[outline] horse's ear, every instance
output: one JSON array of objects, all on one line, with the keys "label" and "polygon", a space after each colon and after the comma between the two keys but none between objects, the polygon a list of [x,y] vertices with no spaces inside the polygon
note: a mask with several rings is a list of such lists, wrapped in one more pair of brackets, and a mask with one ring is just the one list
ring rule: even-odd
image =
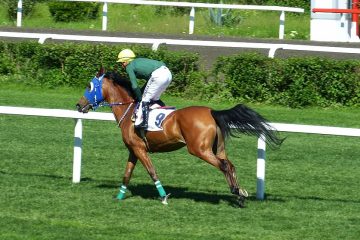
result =
[{"label": "horse's ear", "polygon": [[105,70],[103,66],[101,66],[96,76],[97,78],[101,76],[105,73]]}]

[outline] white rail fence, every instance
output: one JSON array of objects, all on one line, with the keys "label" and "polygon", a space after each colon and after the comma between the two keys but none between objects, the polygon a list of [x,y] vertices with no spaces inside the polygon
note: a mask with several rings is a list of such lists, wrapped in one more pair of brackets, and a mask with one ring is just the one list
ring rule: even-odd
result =
[{"label": "white rail fence", "polygon": [[[150,1],[135,0],[64,0],[62,1],[79,2],[96,2],[103,3],[102,26],[102,30],[106,31],[107,29],[108,7],[108,3],[128,4],[143,5],[161,6],[165,6],[186,7],[191,8],[190,13],[189,34],[193,34],[194,30],[195,20],[195,8],[215,8],[245,10],[251,10],[274,11],[280,11],[279,39],[283,39],[285,30],[285,12],[304,13],[304,9],[300,8],[287,7],[271,6],[244,5],[220,4],[199,3],[183,2]],[[23,0],[18,0],[17,21],[17,27],[21,27],[22,15],[22,4]]]},{"label": "white rail fence", "polygon": [[4,32],[6,31],[0,33],[0,37],[14,38],[37,39],[39,43],[43,44],[48,39],[58,40],[79,41],[96,42],[119,43],[144,44],[151,44],[154,51],[156,51],[161,44],[183,46],[201,46],[214,47],[237,48],[267,49],[269,49],[268,56],[272,58],[275,56],[276,51],[280,49],[287,50],[307,51],[318,52],[346,53],[353,54],[360,54],[360,48],[337,47],[333,47],[317,45],[303,45],[293,44],[271,43],[258,43],[240,42],[218,41],[191,40],[187,40],[147,38],[134,38],[120,37],[94,36],[59,34],[33,33],[31,32]]},{"label": "white rail fence", "polygon": [[[90,112],[85,114],[70,110],[33,108],[21,107],[0,106],[0,114],[16,115],[35,116],[66,118],[70,118],[75,119],[74,140],[73,169],[73,174],[72,181],[75,183],[79,183],[81,179],[82,146],[82,119],[115,121],[114,117],[112,113],[108,113]],[[271,123],[271,126],[275,128],[279,131],[298,133],[305,133],[356,137],[360,137],[360,129],[354,128],[329,127],[323,126],[301,125],[295,124]],[[259,138],[258,143],[257,170],[256,198],[260,200],[264,199],[265,195],[265,159],[266,145],[263,139]]]}]

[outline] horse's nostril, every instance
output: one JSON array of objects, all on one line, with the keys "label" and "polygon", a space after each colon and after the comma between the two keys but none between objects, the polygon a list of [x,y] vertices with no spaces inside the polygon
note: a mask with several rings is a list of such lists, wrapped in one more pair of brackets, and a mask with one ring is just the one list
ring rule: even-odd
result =
[{"label": "horse's nostril", "polygon": [[80,113],[81,111],[81,106],[78,104],[76,104],[76,108]]}]

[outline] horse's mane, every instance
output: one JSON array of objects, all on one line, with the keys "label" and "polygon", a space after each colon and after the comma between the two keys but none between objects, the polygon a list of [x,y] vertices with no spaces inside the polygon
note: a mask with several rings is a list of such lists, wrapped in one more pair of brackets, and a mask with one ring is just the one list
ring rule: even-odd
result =
[{"label": "horse's mane", "polygon": [[133,98],[134,98],[134,94],[132,89],[130,81],[126,79],[117,72],[115,71],[109,71],[105,73],[104,77],[111,80],[116,84],[120,86],[126,90],[129,95]]}]

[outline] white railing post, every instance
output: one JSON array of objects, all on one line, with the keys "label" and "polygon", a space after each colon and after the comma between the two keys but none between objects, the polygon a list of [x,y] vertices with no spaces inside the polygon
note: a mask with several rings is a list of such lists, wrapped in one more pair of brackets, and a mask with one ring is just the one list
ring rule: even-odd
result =
[{"label": "white railing post", "polygon": [[192,7],[190,12],[190,16],[189,29],[189,34],[193,34],[194,30],[195,13],[195,9],[196,8]]},{"label": "white railing post", "polygon": [[275,54],[276,50],[280,48],[281,47],[276,47],[278,46],[274,47],[271,47],[269,51],[268,56],[270,58],[274,58],[275,56]]},{"label": "white railing post", "polygon": [[258,142],[257,171],[257,185],[256,198],[259,200],[263,200],[265,196],[265,154],[266,148],[265,137],[266,136],[262,135],[258,138]]},{"label": "white railing post", "polygon": [[155,41],[152,46],[152,51],[157,51],[160,45],[166,43],[162,41]]},{"label": "white railing post", "polygon": [[74,147],[73,166],[73,183],[79,183],[81,179],[81,167],[82,147],[82,120],[80,119],[76,119],[75,125],[74,136]]},{"label": "white railing post", "polygon": [[280,19],[279,34],[279,39],[284,39],[285,23],[285,11],[282,11],[280,15]]},{"label": "white railing post", "polygon": [[22,23],[22,0],[19,0],[17,6],[17,27],[21,27]]},{"label": "white railing post", "polygon": [[102,26],[102,30],[105,31],[107,30],[107,20],[108,6],[107,2],[104,2],[103,7],[103,11]]}]

